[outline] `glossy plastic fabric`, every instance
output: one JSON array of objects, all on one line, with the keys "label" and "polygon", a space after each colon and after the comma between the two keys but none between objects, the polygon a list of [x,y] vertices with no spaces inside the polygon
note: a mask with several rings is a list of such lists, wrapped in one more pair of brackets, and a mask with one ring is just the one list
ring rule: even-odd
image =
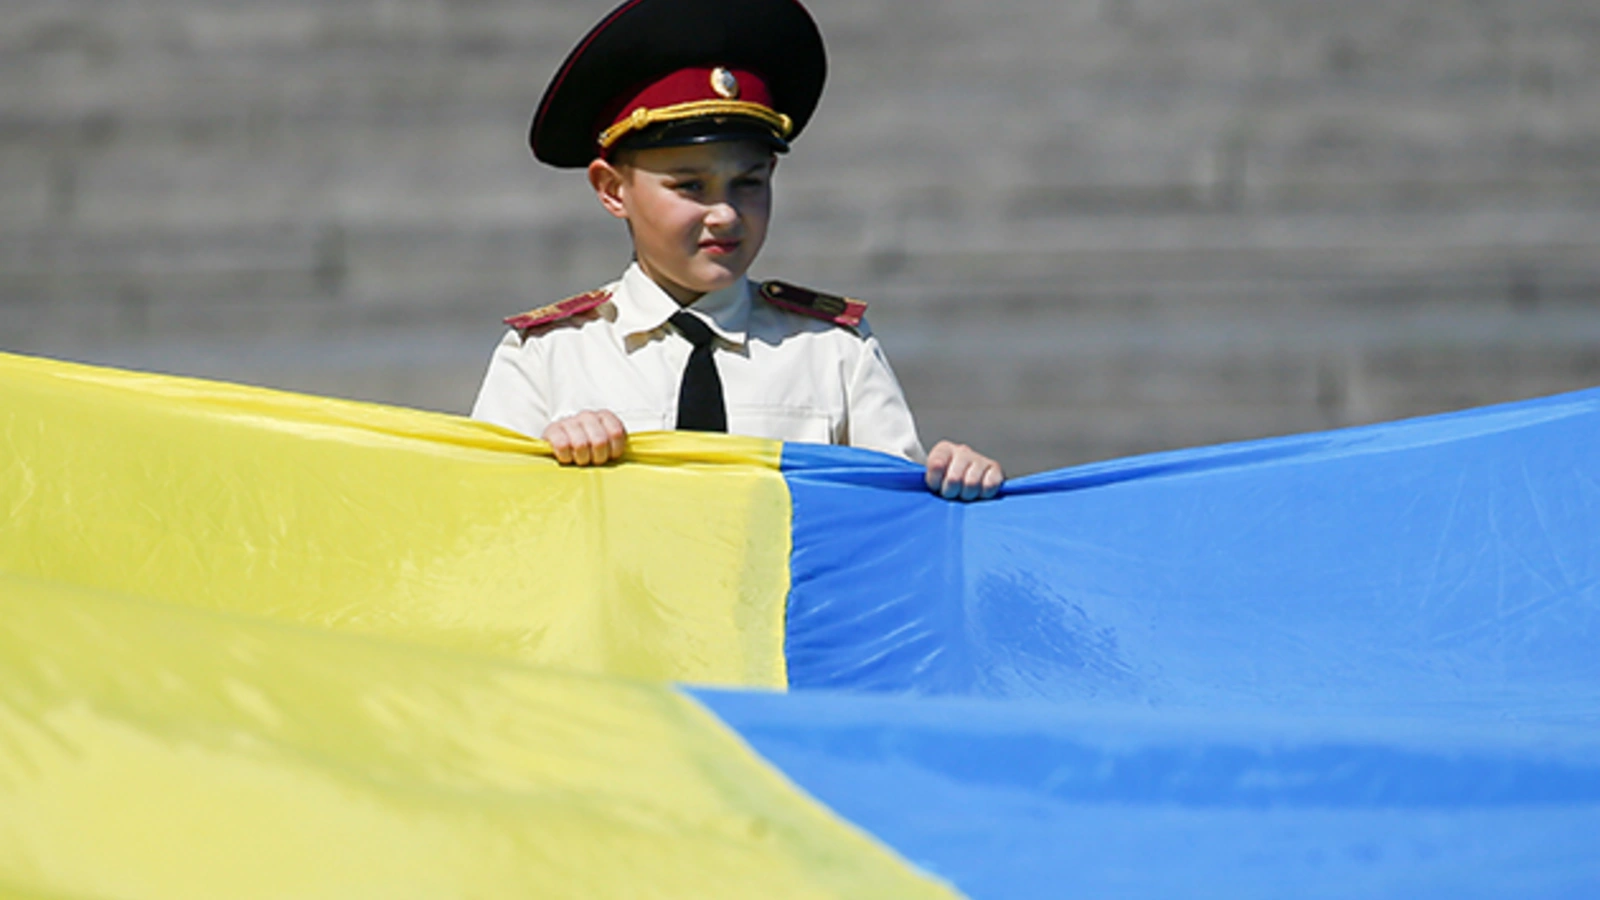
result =
[{"label": "glossy plastic fabric", "polygon": [[785,695],[701,691],[707,706],[810,794],[886,842],[911,862],[980,900],[1076,897],[1379,898],[1588,898],[1600,882],[1600,741],[1593,726],[1538,727],[1512,722],[1457,722],[1390,717],[1207,712],[1086,704],[796,692]]},{"label": "glossy plastic fabric", "polygon": [[640,435],[630,464],[586,472],[554,466],[543,444],[457,418],[0,355],[0,811],[0,895],[79,898],[288,897],[948,897],[951,893],[794,789],[703,709],[671,687],[622,677],[779,686],[789,511],[773,443]]},{"label": "glossy plastic fabric", "polygon": [[0,512],[0,571],[76,586],[507,656],[567,669],[702,683],[783,686],[782,612],[787,585],[789,507],[774,442],[655,435],[635,441],[634,458],[650,464],[583,471],[556,466],[544,443],[456,417],[227,385],[0,355]]},{"label": "glossy plastic fabric", "polygon": [[89,898],[339,898],[950,897],[948,893],[798,793],[701,708],[668,686],[570,674],[393,640],[131,598],[93,594],[0,574],[0,895]]},{"label": "glossy plastic fabric", "polygon": [[917,467],[846,449],[790,445],[785,452],[795,523],[788,653],[792,688],[832,687],[1062,700],[1123,700],[1143,706],[1417,713],[1555,720],[1594,715],[1600,688],[1600,405],[1598,390],[1426,419],[1117,461],[1018,479],[999,503],[944,504],[919,490]]},{"label": "glossy plastic fabric", "polygon": [[[1107,463],[1016,480],[999,502],[951,505],[924,493],[918,467],[850,449],[785,446],[780,477],[774,445],[726,438],[638,435],[633,463],[585,473],[553,467],[540,443],[453,418],[0,356],[0,604],[0,893],[65,896],[366,895],[517,895],[940,896],[945,890],[788,788],[748,747],[848,820],[973,897],[1589,896],[1600,874],[1600,430],[1600,391],[1425,420]],[[751,687],[785,683],[798,691],[700,690],[723,725],[670,689],[617,675]]]},{"label": "glossy plastic fabric", "polygon": [[787,446],[784,457],[796,515],[788,650],[791,687],[881,694],[703,695],[713,709],[814,795],[975,897],[1135,896],[1588,896],[1600,881],[1600,390],[1428,419],[1120,461],[1018,479],[999,502],[954,506],[923,495],[916,467],[841,449]]}]

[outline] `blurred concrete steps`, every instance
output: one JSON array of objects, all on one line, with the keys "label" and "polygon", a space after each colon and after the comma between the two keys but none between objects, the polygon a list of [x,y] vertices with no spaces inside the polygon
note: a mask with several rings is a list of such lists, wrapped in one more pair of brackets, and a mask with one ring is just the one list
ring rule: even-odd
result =
[{"label": "blurred concrete steps", "polygon": [[[759,271],[864,296],[929,431],[971,437],[1024,470],[1149,449],[1368,421],[1600,384],[1600,7],[1590,0],[984,0],[815,0],[811,5],[830,43],[832,75],[818,118],[780,167],[777,221]],[[610,280],[628,258],[621,227],[598,212],[579,175],[541,169],[524,148],[527,117],[552,69],[610,3],[510,0],[2,0],[0,13],[0,347],[460,410],[469,404],[499,316]]]}]

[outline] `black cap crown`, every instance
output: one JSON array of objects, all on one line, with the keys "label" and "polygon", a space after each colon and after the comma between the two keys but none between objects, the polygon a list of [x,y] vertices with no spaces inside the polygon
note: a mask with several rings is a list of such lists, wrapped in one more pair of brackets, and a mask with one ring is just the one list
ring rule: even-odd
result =
[{"label": "black cap crown", "polygon": [[616,146],[659,146],[705,141],[756,138],[782,150],[809,120],[820,97],[826,73],[826,57],[820,33],[808,12],[795,0],[629,0],[602,20],[574,49],[548,85],[530,128],[530,143],[537,159],[558,167],[581,167]]}]

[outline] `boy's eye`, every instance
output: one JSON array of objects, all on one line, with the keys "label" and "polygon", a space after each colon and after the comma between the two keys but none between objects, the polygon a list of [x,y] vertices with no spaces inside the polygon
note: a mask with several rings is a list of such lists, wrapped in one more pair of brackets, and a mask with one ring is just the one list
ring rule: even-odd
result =
[{"label": "boy's eye", "polygon": [[685,192],[697,193],[703,190],[704,186],[702,181],[698,180],[686,180],[677,182],[671,186],[675,190]]}]

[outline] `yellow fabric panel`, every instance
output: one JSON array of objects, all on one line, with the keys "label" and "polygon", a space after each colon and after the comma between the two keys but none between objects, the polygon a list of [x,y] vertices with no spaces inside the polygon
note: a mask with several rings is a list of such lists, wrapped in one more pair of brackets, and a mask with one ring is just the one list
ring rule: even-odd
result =
[{"label": "yellow fabric panel", "polygon": [[951,897],[948,889],[918,875],[884,849],[797,792],[700,706],[663,685],[545,671],[513,661],[82,590],[0,574],[0,894],[89,898],[348,898]]},{"label": "yellow fabric panel", "polygon": [[637,434],[630,457],[641,464],[582,470],[557,466],[543,442],[458,417],[194,380],[103,369],[0,354],[0,570],[59,583],[491,653],[573,670],[711,684],[782,687],[784,603],[788,587],[789,504],[776,441],[677,434]]}]

